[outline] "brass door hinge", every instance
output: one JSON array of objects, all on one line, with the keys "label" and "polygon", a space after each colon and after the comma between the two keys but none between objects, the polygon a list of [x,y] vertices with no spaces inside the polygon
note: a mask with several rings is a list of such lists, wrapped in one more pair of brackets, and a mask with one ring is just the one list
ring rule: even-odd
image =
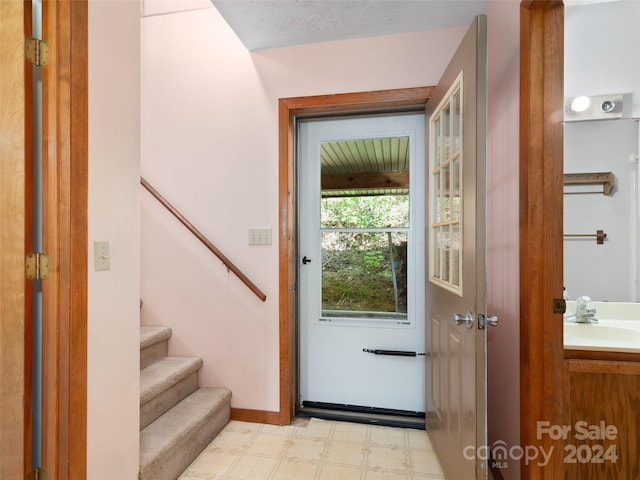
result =
[{"label": "brass door hinge", "polygon": [[26,258],[26,277],[30,280],[36,280],[38,279],[43,280],[48,278],[49,270],[49,264],[48,255],[44,253],[29,253]]},{"label": "brass door hinge", "polygon": [[40,66],[48,64],[48,44],[47,40],[43,40],[28,36],[27,35],[25,42],[25,51],[27,59],[35,66]]},{"label": "brass door hinge", "polygon": [[45,470],[38,467],[36,468],[26,475],[25,480],[46,480],[46,472]]}]

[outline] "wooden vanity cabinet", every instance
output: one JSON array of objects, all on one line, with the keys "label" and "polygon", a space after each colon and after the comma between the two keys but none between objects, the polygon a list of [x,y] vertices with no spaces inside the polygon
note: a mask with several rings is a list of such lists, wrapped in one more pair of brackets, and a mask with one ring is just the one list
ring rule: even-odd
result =
[{"label": "wooden vanity cabinet", "polygon": [[570,430],[565,441],[564,459],[566,480],[640,480],[640,354],[565,350],[565,364],[569,388],[565,390],[567,395],[565,417]]}]

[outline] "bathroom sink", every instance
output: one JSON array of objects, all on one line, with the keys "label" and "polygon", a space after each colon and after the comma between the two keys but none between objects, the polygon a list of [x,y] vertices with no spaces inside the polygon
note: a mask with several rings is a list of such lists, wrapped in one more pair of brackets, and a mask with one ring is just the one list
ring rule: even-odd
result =
[{"label": "bathroom sink", "polygon": [[614,343],[624,345],[640,346],[640,330],[638,329],[602,324],[591,324],[569,323],[564,323],[565,344],[568,336],[576,340],[580,339],[597,342],[601,341],[607,344]]},{"label": "bathroom sink", "polygon": [[577,302],[568,301],[566,306],[569,313],[563,323],[564,331],[564,349],[579,350],[621,352],[640,354],[640,302],[625,303],[621,302],[592,302],[592,306],[596,311],[596,316],[600,322],[595,324],[581,324],[569,320],[577,310]]}]

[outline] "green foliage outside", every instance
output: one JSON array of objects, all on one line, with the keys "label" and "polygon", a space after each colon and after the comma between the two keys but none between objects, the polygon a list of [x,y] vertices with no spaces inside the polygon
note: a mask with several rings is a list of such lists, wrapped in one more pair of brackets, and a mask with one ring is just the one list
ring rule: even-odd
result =
[{"label": "green foliage outside", "polygon": [[409,227],[409,201],[407,195],[398,195],[396,196],[377,196],[345,197],[323,198],[321,206],[321,227],[326,228],[382,228]]},{"label": "green foliage outside", "polygon": [[[332,310],[366,312],[406,312],[406,252],[407,232],[391,232],[391,241],[393,247],[399,296],[398,307],[396,307],[390,249],[389,236],[387,232],[338,232],[324,232],[322,241],[323,257],[323,286],[322,290],[323,310]],[[323,228],[346,229],[375,228],[405,228],[409,226],[408,211],[408,196],[372,196],[370,197],[345,197],[322,199],[321,222]]]}]

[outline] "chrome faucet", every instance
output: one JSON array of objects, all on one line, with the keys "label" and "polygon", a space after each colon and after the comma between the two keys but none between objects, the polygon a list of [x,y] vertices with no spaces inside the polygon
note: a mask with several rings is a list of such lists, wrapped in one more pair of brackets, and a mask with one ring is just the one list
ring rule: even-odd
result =
[{"label": "chrome faucet", "polygon": [[565,318],[568,321],[574,321],[577,323],[598,323],[598,319],[595,318],[596,310],[592,305],[590,297],[586,296],[582,296],[577,299],[576,304],[576,313]]}]

